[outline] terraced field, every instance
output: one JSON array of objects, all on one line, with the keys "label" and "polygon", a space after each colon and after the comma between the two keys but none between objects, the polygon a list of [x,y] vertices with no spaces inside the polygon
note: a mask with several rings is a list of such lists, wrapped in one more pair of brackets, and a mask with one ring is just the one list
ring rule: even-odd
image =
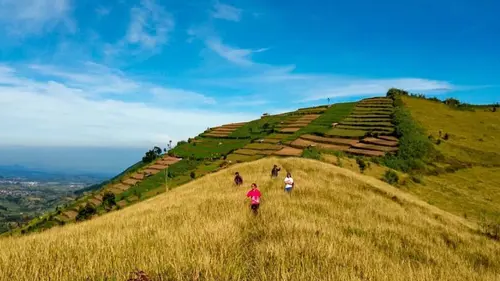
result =
[{"label": "terraced field", "polygon": [[62,221],[70,221],[76,218],[79,209],[85,206],[88,201],[96,207],[100,206],[103,201],[103,195],[108,192],[119,195],[125,192],[145,179],[164,170],[170,166],[180,161],[182,159],[165,155],[164,156],[155,161],[132,174],[124,177],[118,182],[107,186],[89,198],[86,198],[80,202],[76,202],[73,207],[69,207],[66,211],[63,212],[56,218]]},{"label": "terraced field", "polygon": [[239,128],[248,123],[246,122],[241,122],[239,123],[233,123],[224,125],[217,127],[211,128],[206,132],[202,135],[203,137],[220,138],[226,138]]},{"label": "terraced field", "polygon": [[[391,114],[393,110],[392,100],[387,98],[370,98],[358,102],[348,115],[344,114],[344,118],[335,120],[329,124],[330,129],[320,132],[321,136],[315,135],[314,128],[309,129],[314,134],[297,134],[297,138],[290,143],[291,147],[302,149],[312,146],[324,150],[347,152],[352,154],[372,157],[373,156],[383,156],[387,153],[395,153],[398,149],[398,139],[389,135],[394,134],[394,126],[391,122]],[[367,137],[367,135],[375,135],[379,137]]]}]

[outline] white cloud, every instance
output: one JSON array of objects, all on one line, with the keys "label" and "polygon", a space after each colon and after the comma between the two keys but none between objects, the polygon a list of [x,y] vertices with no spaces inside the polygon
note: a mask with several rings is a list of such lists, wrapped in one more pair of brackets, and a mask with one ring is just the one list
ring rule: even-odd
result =
[{"label": "white cloud", "polygon": [[126,40],[129,44],[135,44],[145,49],[153,49],[168,42],[168,33],[172,31],[174,27],[174,22],[173,18],[162,6],[158,5],[152,0],[142,0],[140,6],[131,8],[131,20],[127,31]]},{"label": "white cloud", "polygon": [[314,101],[322,99],[355,96],[385,95],[388,89],[393,87],[403,89],[412,92],[446,91],[454,90],[457,87],[448,82],[416,78],[404,78],[382,79],[340,79],[332,79],[332,82],[324,81],[319,88],[313,88],[306,92],[306,96],[300,101]]},{"label": "white cloud", "polygon": [[229,46],[222,43],[220,39],[216,38],[210,38],[205,41],[206,46],[220,56],[235,64],[245,66],[250,66],[255,64],[251,59],[251,54],[256,53],[263,52],[268,50],[268,48],[261,48],[256,50],[246,49],[240,49]]},{"label": "white cloud", "polygon": [[37,71],[39,74],[46,75],[53,78],[63,79],[68,86],[83,89],[90,92],[98,94],[105,93],[120,94],[129,93],[137,90],[141,87],[138,83],[128,78],[120,71],[98,64],[90,62],[86,62],[83,66],[85,68],[85,72],[79,71],[76,69],[62,69],[54,66],[40,65],[30,65],[30,69]]},{"label": "white cloud", "polygon": [[153,94],[158,98],[168,101],[170,103],[187,103],[194,104],[192,103],[212,104],[210,105],[216,104],[215,99],[206,96],[198,93],[181,89],[162,88],[158,87],[154,87],[149,91]]},{"label": "white cloud", "polygon": [[74,22],[69,15],[71,11],[71,0],[0,0],[0,23],[6,30],[9,34],[21,37],[33,34],[40,34],[53,29],[58,26],[64,26],[69,32],[74,32],[76,27]]},{"label": "white cloud", "polygon": [[[169,108],[162,108],[147,102],[147,95],[155,93],[159,95],[165,94],[175,97],[178,93],[202,100],[194,100],[193,103],[210,102],[210,98],[203,97],[196,93],[179,89],[173,89],[130,79],[140,88],[132,94],[119,97],[123,100],[98,98],[93,91],[94,85],[98,90],[101,86],[92,80],[90,75],[83,77],[67,75],[68,82],[36,79],[20,74],[19,67],[0,66],[0,120],[8,120],[8,122],[0,122],[0,131],[7,132],[0,139],[0,145],[57,146],[145,147],[166,142],[171,139],[175,142],[198,134],[207,127],[232,122],[245,121],[257,117],[252,115],[219,112],[204,110],[195,110],[176,107],[174,102]],[[72,81],[77,81],[86,87],[70,85]],[[52,67],[53,73],[61,74],[62,70]],[[136,102],[135,95],[141,95],[138,99],[144,102]],[[44,67],[31,68],[37,72]],[[90,81],[86,85],[83,81]]]},{"label": "white cloud", "polygon": [[225,19],[225,20],[238,22],[241,19],[242,9],[237,8],[226,4],[222,4],[217,2],[214,6],[214,10],[212,12],[212,17],[221,19]]}]

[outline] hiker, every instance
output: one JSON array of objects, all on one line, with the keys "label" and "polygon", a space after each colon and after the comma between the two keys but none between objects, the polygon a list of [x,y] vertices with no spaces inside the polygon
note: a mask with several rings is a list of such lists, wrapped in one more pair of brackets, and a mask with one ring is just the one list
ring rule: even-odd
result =
[{"label": "hiker", "polygon": [[238,171],[237,173],[236,171],[234,181],[237,187],[238,186],[243,184],[243,180]]},{"label": "hiker", "polygon": [[260,204],[260,200],[261,194],[257,187],[258,186],[254,183],[252,183],[251,187],[253,188],[245,195],[251,199],[251,208],[255,216],[256,215],[257,215]]},{"label": "hiker", "polygon": [[293,186],[294,188],[294,181],[291,175],[291,173],[287,172],[287,175],[284,181],[285,183],[285,192],[291,193]]},{"label": "hiker", "polygon": [[277,167],[279,166],[275,165],[274,166],[272,170],[271,177],[274,178],[278,177],[278,172],[282,169]]}]

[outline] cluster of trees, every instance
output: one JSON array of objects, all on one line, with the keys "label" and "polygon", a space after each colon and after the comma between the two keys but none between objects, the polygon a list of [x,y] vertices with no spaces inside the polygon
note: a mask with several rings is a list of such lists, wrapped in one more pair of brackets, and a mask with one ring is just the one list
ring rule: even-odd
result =
[{"label": "cluster of trees", "polygon": [[157,146],[154,147],[154,148],[150,150],[145,153],[145,156],[143,156],[142,161],[145,163],[149,163],[156,159],[156,158],[162,154],[162,149]]}]

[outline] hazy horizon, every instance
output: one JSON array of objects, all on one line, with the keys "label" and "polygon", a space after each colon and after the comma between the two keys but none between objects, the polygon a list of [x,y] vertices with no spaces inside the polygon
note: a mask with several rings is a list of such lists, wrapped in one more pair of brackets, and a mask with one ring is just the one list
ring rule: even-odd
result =
[{"label": "hazy horizon", "polygon": [[35,170],[46,172],[52,172],[74,174],[84,174],[91,173],[104,174],[109,176],[118,174],[125,169],[139,161],[147,150],[152,148],[146,148],[94,147],[38,147],[16,146],[0,146],[0,166],[20,165]]}]

